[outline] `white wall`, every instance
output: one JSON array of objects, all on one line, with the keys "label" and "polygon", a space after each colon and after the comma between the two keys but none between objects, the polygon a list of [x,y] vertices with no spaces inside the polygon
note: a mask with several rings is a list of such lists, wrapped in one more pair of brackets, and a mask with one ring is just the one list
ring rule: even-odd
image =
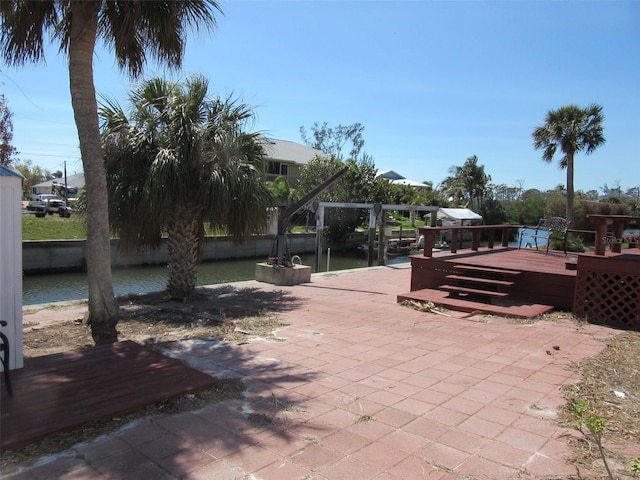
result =
[{"label": "white wall", "polygon": [[17,176],[5,175],[0,175],[0,319],[7,321],[8,325],[2,328],[3,333],[9,338],[10,346],[10,357],[9,361],[10,369],[23,368],[22,308],[22,246],[21,223],[21,178]]}]

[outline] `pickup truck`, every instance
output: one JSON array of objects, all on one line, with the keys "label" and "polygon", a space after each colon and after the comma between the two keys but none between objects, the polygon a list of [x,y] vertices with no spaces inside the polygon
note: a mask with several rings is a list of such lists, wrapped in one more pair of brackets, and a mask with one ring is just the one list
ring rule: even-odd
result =
[{"label": "pickup truck", "polygon": [[70,210],[64,201],[54,194],[37,194],[32,197],[27,206],[27,210],[35,211],[36,216],[42,217],[47,213],[51,215],[58,212],[61,216],[66,217],[70,216]]}]

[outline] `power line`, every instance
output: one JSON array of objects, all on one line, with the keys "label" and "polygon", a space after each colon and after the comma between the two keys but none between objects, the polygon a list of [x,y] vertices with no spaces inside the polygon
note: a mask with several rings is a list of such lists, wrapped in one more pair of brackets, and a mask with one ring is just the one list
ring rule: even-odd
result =
[{"label": "power line", "polygon": [[[24,152],[20,151],[19,153],[18,151],[18,156],[25,155],[34,156],[47,157],[60,158],[64,158],[68,159],[74,156],[72,155],[60,155],[46,154],[40,153]],[[81,158],[79,156],[75,158],[77,159]]]}]

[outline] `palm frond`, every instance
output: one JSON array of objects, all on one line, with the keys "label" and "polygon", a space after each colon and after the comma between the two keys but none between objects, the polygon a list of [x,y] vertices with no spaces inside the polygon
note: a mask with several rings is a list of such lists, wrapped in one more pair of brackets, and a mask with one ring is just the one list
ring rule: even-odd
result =
[{"label": "palm frond", "polygon": [[0,4],[0,17],[1,21],[0,42],[3,57],[8,65],[22,65],[29,62],[38,62],[44,59],[44,43],[56,34],[56,27],[64,13],[62,9],[64,3],[53,1],[19,1],[3,0]]},{"label": "palm frond", "polygon": [[99,17],[99,34],[106,44],[115,51],[118,64],[121,69],[128,71],[132,77],[138,76],[147,60],[147,54],[156,59],[166,62],[172,69],[181,66],[185,45],[187,29],[214,29],[217,23],[216,13],[223,14],[219,2],[212,0],[157,0],[152,2],[141,0],[128,0],[130,1],[105,2]]}]

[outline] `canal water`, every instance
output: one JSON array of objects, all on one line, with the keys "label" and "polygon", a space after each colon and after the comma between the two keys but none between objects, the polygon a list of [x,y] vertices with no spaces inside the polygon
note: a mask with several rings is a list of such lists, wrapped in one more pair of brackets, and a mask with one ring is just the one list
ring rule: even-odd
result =
[{"label": "canal water", "polygon": [[[37,275],[27,275],[23,277],[23,305],[31,305],[83,299],[88,297],[86,273],[70,272]],[[114,293],[118,296],[122,295],[160,291],[165,290],[167,278],[167,266],[141,266],[113,269],[113,283]],[[255,279],[255,264],[265,259],[240,259],[236,260],[203,262],[198,268],[197,285],[213,285]],[[346,253],[331,252],[329,271],[335,271],[356,268],[363,268],[369,266],[366,255],[350,252]],[[311,254],[301,255],[301,264],[311,266],[315,270],[315,255]],[[410,258],[406,256],[388,257],[386,265],[408,262]],[[327,271],[327,257],[325,252],[322,259],[322,271]],[[378,265],[376,259],[373,265]]]}]

